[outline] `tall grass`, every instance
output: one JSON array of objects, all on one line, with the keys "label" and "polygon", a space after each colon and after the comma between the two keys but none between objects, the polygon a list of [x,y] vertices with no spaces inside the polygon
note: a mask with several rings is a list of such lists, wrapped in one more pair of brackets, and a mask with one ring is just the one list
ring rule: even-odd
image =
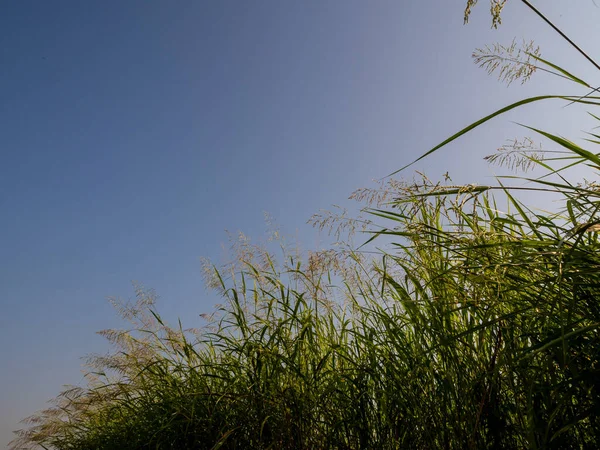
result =
[{"label": "tall grass", "polygon": [[[244,242],[237,247],[235,264],[225,267],[207,266],[208,284],[222,296],[223,304],[200,330],[166,326],[156,311],[152,292],[139,288],[133,304],[115,304],[120,314],[132,323],[130,331],[107,330],[101,333],[114,345],[114,353],[89,358],[88,385],[63,391],[52,407],[32,417],[13,443],[13,448],[100,449],[335,449],[596,448],[600,447],[600,218],[600,189],[598,184],[569,182],[567,168],[582,164],[600,171],[600,156],[564,139],[540,130],[533,130],[560,150],[534,153],[515,145],[508,156],[489,158],[523,169],[536,166],[541,176],[521,175],[527,186],[506,184],[515,180],[502,178],[494,186],[453,186],[450,179],[440,184],[423,177],[412,183],[390,180],[378,189],[358,191],[354,198],[365,201],[366,221],[318,216],[314,223],[348,233],[361,224],[370,235],[369,246],[299,254],[282,245],[280,254]],[[518,199],[523,188],[560,197],[560,206],[552,213],[538,212]],[[447,143],[513,107],[551,97],[538,97],[504,108],[449,138]],[[577,82],[581,80],[535,56],[537,63]],[[597,104],[598,97],[552,96],[563,100]],[[589,145],[600,145],[600,136],[590,134]]]},{"label": "tall grass", "polygon": [[[88,387],[64,391],[54,407],[34,417],[13,448],[29,443],[57,449],[196,448],[548,448],[597,447],[600,434],[599,295],[600,283],[600,254],[596,218],[599,192],[596,186],[539,181],[564,197],[564,210],[551,216],[530,212],[508,190],[502,190],[514,213],[500,213],[491,194],[492,188],[443,186],[424,181],[395,190],[387,207],[370,210],[388,225],[375,231],[393,240],[386,250],[369,258],[354,252],[312,254],[306,265],[291,256],[279,269],[273,256],[264,251],[250,260],[242,260],[228,276],[214,268],[213,286],[222,294],[225,304],[205,329],[187,332],[166,326],[153,311],[152,295],[139,289],[136,304],[122,307],[120,313],[133,321],[133,332],[102,332],[117,348],[111,356],[91,358]],[[595,164],[591,159],[578,157],[580,162]]]}]

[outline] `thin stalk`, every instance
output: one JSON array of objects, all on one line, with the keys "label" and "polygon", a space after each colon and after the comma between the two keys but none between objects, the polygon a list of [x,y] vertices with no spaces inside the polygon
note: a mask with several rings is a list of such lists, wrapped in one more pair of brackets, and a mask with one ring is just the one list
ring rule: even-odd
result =
[{"label": "thin stalk", "polygon": [[545,16],[527,0],[520,0],[531,9],[541,18],[548,24],[568,42],[581,54],[599,70],[600,70],[600,65],[594,61],[591,57],[576,44],[562,31],[555,25]]}]

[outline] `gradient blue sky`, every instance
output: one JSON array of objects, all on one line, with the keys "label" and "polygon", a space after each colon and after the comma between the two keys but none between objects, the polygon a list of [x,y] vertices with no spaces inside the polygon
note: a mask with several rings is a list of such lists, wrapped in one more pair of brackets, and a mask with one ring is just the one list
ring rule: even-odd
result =
[{"label": "gradient blue sky", "polygon": [[[213,298],[204,291],[200,274],[200,256],[220,260],[228,229],[260,238],[264,233],[263,211],[269,211],[285,231],[312,249],[327,240],[305,224],[311,214],[332,204],[344,204],[349,194],[411,161],[444,138],[484,114],[528,94],[579,92],[548,76],[538,75],[529,85],[506,88],[472,64],[470,57],[473,48],[497,41],[508,44],[514,36],[535,39],[546,57],[592,80],[599,75],[516,0],[509,0],[501,30],[492,32],[486,1],[475,10],[471,26],[462,26],[463,1],[237,1],[3,1],[0,14],[0,249],[2,260],[0,282],[0,446],[9,440],[20,419],[40,408],[66,384],[80,382],[81,356],[108,348],[95,331],[121,325],[105,298],[133,296],[132,279],[156,289],[161,298],[159,309],[171,321],[180,315],[186,325],[195,325],[198,314],[212,310]],[[521,121],[575,137],[595,124],[574,106],[563,110],[557,102],[518,111],[485,126],[418,166],[436,179],[448,170],[459,181],[488,182],[492,173],[481,159],[505,141],[525,134],[510,121]],[[536,2],[573,37],[598,56],[600,10],[590,1],[547,0]]]}]

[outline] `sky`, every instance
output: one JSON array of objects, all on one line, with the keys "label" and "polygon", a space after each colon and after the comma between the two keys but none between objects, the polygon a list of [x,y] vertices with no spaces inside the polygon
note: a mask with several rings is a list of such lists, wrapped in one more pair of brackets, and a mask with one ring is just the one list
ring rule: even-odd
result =
[{"label": "sky", "polygon": [[[171,321],[181,318],[188,327],[200,324],[199,314],[212,311],[215,299],[203,288],[199,258],[224,259],[228,231],[259,239],[265,235],[264,211],[269,212],[286,234],[296,237],[307,248],[320,248],[328,239],[305,223],[311,215],[334,204],[347,205],[349,193],[407,164],[456,131],[484,115],[521,98],[542,93],[575,94],[582,92],[553,77],[537,73],[529,84],[506,87],[471,63],[473,49],[496,42],[507,44],[513,39],[535,39],[545,57],[598,85],[598,72],[517,0],[508,1],[500,30],[491,30],[487,2],[480,2],[468,27],[462,24],[463,1],[376,1],[347,0],[283,2],[279,0],[241,1],[73,1],[49,2],[23,0],[3,3],[0,15],[0,310],[0,447],[10,440],[19,420],[41,408],[66,384],[81,383],[81,356],[109,349],[96,330],[122,326],[106,298],[133,296],[132,280],[154,289],[160,297],[158,310]],[[576,138],[596,124],[581,107],[549,102],[526,107],[489,123],[415,166],[437,180],[448,170],[456,181],[490,183],[494,173],[481,159],[507,141],[527,134],[513,122],[522,122]],[[534,3],[592,55],[600,58],[600,10],[590,1],[543,0]]]}]

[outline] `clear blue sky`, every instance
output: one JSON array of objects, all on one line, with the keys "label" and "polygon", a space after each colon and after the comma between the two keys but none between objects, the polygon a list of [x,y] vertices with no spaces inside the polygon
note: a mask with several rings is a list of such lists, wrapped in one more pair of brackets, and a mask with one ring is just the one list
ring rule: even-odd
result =
[{"label": "clear blue sky", "polygon": [[[57,1],[4,1],[0,14],[0,253],[2,260],[0,281],[0,446],[9,440],[20,419],[40,408],[66,384],[80,382],[81,355],[108,348],[95,331],[119,325],[105,297],[132,296],[132,279],[156,289],[161,298],[159,310],[170,319],[180,316],[187,325],[194,325],[198,314],[212,310],[213,299],[202,288],[199,257],[221,258],[226,229],[258,237],[264,233],[263,211],[269,211],[283,228],[311,249],[325,239],[305,224],[311,214],[334,203],[344,203],[351,191],[395,170],[473,120],[513,100],[540,92],[572,93],[543,74],[524,87],[505,88],[472,64],[470,57],[473,48],[497,41],[509,43],[513,36],[537,39],[544,56],[597,81],[598,75],[516,0],[509,0],[501,30],[489,30],[488,4],[480,2],[468,27],[462,27],[463,0],[365,2],[361,0],[307,1]],[[489,182],[490,172],[480,159],[507,140],[524,134],[510,120],[521,121],[576,137],[594,124],[552,102],[514,113],[482,128],[419,166],[435,179],[448,170],[459,181]],[[598,56],[600,10],[589,0],[574,6],[563,0],[537,1],[567,32]]]}]

